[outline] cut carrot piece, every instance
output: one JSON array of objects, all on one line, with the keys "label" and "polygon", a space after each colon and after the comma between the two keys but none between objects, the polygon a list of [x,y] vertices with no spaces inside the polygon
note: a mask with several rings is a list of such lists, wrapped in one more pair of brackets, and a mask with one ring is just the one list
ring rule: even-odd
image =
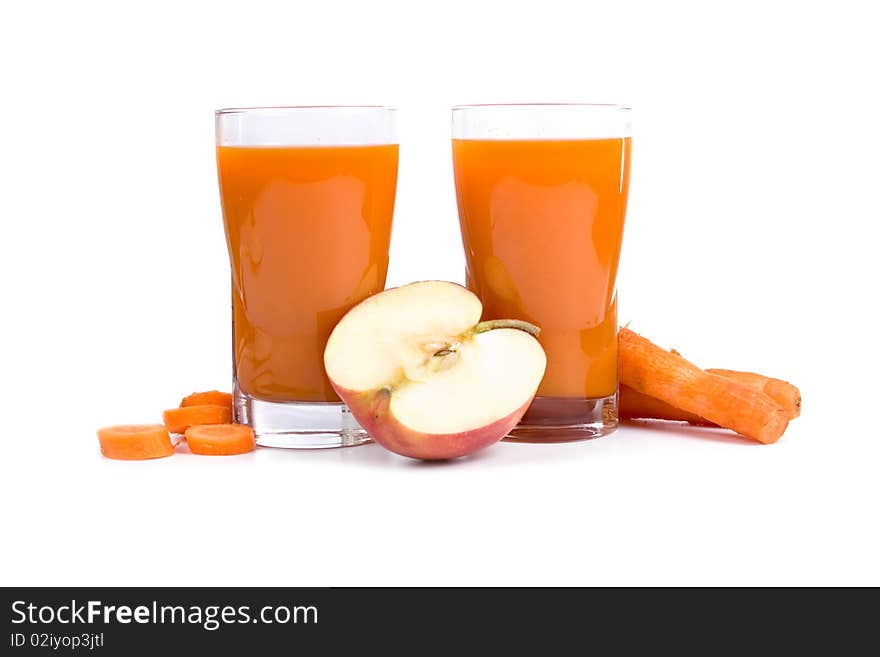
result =
[{"label": "cut carrot piece", "polygon": [[791,420],[800,416],[801,404],[801,395],[799,389],[786,381],[754,373],[723,369],[707,369],[708,372],[736,380],[755,389],[763,392],[773,399],[786,410]]},{"label": "cut carrot piece", "polygon": [[183,398],[179,407],[185,407],[199,405],[215,405],[232,407],[232,396],[230,393],[213,390],[211,391],[195,392]]},{"label": "cut carrot piece", "polygon": [[169,433],[163,425],[154,424],[152,425],[121,425],[102,428],[97,431],[102,454],[106,457],[114,459],[131,460],[142,460],[169,456],[174,453],[174,446],[171,442]]},{"label": "cut carrot piece", "polygon": [[621,384],[619,388],[619,396],[618,403],[620,419],[654,419],[683,422],[695,425],[712,425],[702,417],[685,412],[662,401],[636,391],[628,386]]},{"label": "cut carrot piece", "polygon": [[256,446],[253,429],[245,425],[231,424],[213,424],[209,425],[192,426],[186,430],[185,435],[190,451],[196,454],[207,455],[232,455],[246,453],[254,450]]},{"label": "cut carrot piece", "polygon": [[[619,392],[619,414],[621,419],[657,419],[684,422],[694,425],[716,426],[703,418],[683,411],[654,398],[640,393],[625,385],[621,385]],[[801,405],[800,389],[785,381],[750,372],[721,369],[707,369],[706,372],[723,376],[737,381],[770,397],[786,410],[790,420],[799,417]],[[673,349],[670,353],[677,353]]]},{"label": "cut carrot piece", "polygon": [[776,442],[786,429],[789,418],[785,409],[767,395],[733,379],[703,371],[679,355],[666,351],[630,330],[624,328],[619,331],[619,352],[620,382],[640,393],[647,395],[688,413],[766,444]]},{"label": "cut carrot piece", "polygon": [[164,425],[170,433],[182,434],[191,426],[229,423],[232,419],[232,412],[230,407],[214,405],[195,405],[166,410],[163,414]]}]

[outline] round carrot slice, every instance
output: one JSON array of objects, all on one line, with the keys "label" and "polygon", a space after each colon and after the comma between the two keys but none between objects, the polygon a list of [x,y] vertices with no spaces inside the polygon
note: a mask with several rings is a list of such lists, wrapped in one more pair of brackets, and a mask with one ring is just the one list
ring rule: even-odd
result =
[{"label": "round carrot slice", "polygon": [[183,434],[188,427],[207,424],[220,424],[232,422],[232,408],[215,405],[195,405],[166,410],[162,413],[165,426],[170,433]]},{"label": "round carrot slice", "polygon": [[165,427],[159,424],[151,425],[121,425],[102,428],[97,431],[102,453],[107,458],[127,460],[142,460],[169,456],[174,453],[174,446],[171,442],[169,434]]},{"label": "round carrot slice", "polygon": [[227,406],[231,408],[232,404],[232,396],[230,393],[213,390],[211,391],[195,392],[183,398],[180,404],[181,407],[185,407],[199,405],[212,405]]},{"label": "round carrot slice", "polygon": [[232,455],[246,453],[254,450],[256,446],[253,428],[243,425],[225,423],[221,424],[192,426],[186,430],[185,436],[191,452],[196,454],[209,455]]}]

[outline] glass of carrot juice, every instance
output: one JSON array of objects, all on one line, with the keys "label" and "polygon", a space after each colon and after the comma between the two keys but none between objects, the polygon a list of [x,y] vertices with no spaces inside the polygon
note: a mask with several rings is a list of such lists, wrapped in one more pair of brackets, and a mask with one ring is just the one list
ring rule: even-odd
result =
[{"label": "glass of carrot juice", "polygon": [[542,328],[539,338],[547,355],[546,373],[533,403],[510,438],[540,442],[576,440],[608,434],[617,427],[617,309],[616,280],[628,195],[631,145],[630,110],[626,106],[577,104],[468,105],[453,109],[453,159],[460,223],[466,258],[466,285],[482,299],[485,319],[514,317],[526,320]]},{"label": "glass of carrot juice", "polygon": [[337,447],[367,442],[368,437],[336,395],[323,369],[323,353],[329,334],[342,315],[363,299],[384,289],[398,170],[398,150],[393,109],[382,107],[268,107],[218,110],[215,116],[218,180],[231,269],[234,415],[235,421],[253,426],[259,445],[298,448]]}]

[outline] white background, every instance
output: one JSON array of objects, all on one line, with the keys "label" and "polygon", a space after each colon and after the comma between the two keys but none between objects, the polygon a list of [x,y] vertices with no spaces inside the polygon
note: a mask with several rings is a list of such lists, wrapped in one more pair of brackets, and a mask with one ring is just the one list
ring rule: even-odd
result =
[{"label": "white background", "polygon": [[[10,585],[812,584],[879,584],[877,372],[877,234],[880,145],[876,24],[867,2],[693,2],[311,2],[4,3],[0,12],[0,215],[3,227],[2,436],[0,583]],[[625,427],[609,438],[559,446],[501,444],[462,462],[426,466],[370,447],[318,452],[260,450],[247,456],[215,459],[184,454],[149,463],[102,460],[94,431],[105,424],[152,421],[192,389],[230,388],[228,269],[216,184],[212,110],[222,106],[269,104],[379,103],[399,107],[401,160],[389,283],[463,276],[451,167],[449,107],[465,102],[566,101],[628,102],[634,106],[633,170],[620,287],[621,319],[663,346],[674,346],[700,365],[753,370],[791,380],[803,390],[804,412],[777,445],[763,446],[694,429]]]}]

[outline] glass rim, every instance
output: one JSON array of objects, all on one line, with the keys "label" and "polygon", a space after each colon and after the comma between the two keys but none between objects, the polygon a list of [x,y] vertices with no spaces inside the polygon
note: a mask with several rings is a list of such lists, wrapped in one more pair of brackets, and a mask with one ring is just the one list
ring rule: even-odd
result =
[{"label": "glass rim", "polygon": [[628,104],[612,103],[561,102],[526,102],[524,103],[487,103],[467,104],[457,105],[452,107],[453,112],[457,111],[495,108],[500,109],[514,109],[518,108],[529,109],[573,108],[592,109],[598,109],[622,111],[631,111],[632,107]]},{"label": "glass rim", "polygon": [[223,108],[215,110],[215,116],[219,116],[235,114],[258,113],[287,112],[293,112],[301,110],[377,110],[389,112],[394,112],[398,109],[392,106],[374,105],[280,105],[276,106],[263,106],[233,107]]}]

